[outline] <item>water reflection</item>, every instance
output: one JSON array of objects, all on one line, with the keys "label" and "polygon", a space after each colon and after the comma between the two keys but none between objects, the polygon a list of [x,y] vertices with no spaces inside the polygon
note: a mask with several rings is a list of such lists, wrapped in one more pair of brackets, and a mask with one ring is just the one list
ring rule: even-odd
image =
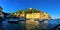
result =
[{"label": "water reflection", "polygon": [[[11,18],[13,17],[9,18],[5,19],[6,20],[2,22],[2,29],[7,30],[25,30],[25,25],[20,22],[23,22],[24,24],[24,21],[20,21],[20,18]],[[24,20],[23,18],[22,20]]]},{"label": "water reflection", "polygon": [[60,19],[53,19],[55,20],[50,20],[49,19],[47,28],[50,30],[55,30],[60,27]]},{"label": "water reflection", "polygon": [[[2,24],[2,29],[7,30],[26,30],[26,24],[25,23],[26,19],[24,18],[16,18],[10,17],[6,19],[2,22],[1,26]],[[60,28],[60,20],[47,20],[45,21],[37,21],[41,24],[38,24],[41,26],[37,29],[42,30],[57,30],[55,29]],[[38,19],[37,18],[37,20],[38,20]]]}]

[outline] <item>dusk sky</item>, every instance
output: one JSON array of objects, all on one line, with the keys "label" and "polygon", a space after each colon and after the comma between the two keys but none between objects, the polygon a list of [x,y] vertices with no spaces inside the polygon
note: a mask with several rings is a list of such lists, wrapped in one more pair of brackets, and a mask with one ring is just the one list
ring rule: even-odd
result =
[{"label": "dusk sky", "polygon": [[11,12],[9,13],[15,12],[21,9],[34,8],[36,8],[44,12],[46,12],[52,16],[53,17],[60,17],[60,0],[0,0],[0,5],[3,9],[4,12]]}]

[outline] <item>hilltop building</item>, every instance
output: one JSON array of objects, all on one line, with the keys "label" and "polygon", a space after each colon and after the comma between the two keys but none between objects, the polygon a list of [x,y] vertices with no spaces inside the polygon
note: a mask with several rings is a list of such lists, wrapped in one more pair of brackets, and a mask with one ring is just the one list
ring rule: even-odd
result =
[{"label": "hilltop building", "polygon": [[48,13],[36,10],[37,9],[30,8],[29,9],[20,11],[20,12],[21,13],[17,12],[13,14],[17,16],[17,17],[21,17],[29,19],[33,18],[34,20],[35,18],[42,19],[50,19],[50,15]]},{"label": "hilltop building", "polygon": [[16,12],[12,14],[13,16],[22,18],[26,18],[26,22],[25,20],[27,30],[32,30],[36,28],[40,27],[40,22],[39,21],[41,20],[34,21],[37,19],[48,19],[46,20],[50,19],[50,15],[48,13],[37,10],[38,9],[28,8],[30,9],[21,10]]}]

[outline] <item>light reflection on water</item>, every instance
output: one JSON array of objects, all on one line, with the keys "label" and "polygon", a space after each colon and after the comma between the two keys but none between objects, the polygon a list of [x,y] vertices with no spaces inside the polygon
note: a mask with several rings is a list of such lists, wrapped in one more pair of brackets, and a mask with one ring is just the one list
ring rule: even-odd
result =
[{"label": "light reflection on water", "polygon": [[[47,28],[51,29],[54,28],[60,28],[60,19],[53,19],[55,20],[50,20],[49,19]],[[58,25],[59,25],[59,26],[58,27]]]},{"label": "light reflection on water", "polygon": [[[19,20],[18,24],[13,23],[13,24],[8,23],[8,20],[10,19],[3,21],[2,24],[2,28],[4,28],[4,30],[18,30],[16,29],[21,30],[25,30],[26,27],[25,27],[25,22],[24,21],[20,21]],[[47,23],[48,21],[47,26],[46,26],[43,21],[43,26],[44,24],[46,28],[49,28],[47,27],[52,28],[60,24],[60,20],[48,20]],[[17,20],[16,18],[15,20]],[[22,22],[23,22],[24,22],[23,24]],[[60,28],[59,26],[58,28]]]},{"label": "light reflection on water", "polygon": [[[21,23],[22,21],[18,21],[18,23],[9,23],[7,22],[11,20],[9,19],[8,19],[2,22],[2,28],[5,30],[25,30],[25,25]],[[12,21],[19,20],[17,19],[12,19]],[[23,21],[23,22],[24,22],[25,21]]]}]

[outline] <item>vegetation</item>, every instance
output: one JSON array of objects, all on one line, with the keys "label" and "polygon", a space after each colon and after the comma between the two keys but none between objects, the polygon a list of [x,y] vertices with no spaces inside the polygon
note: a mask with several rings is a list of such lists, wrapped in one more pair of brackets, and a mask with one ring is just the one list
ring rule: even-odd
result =
[{"label": "vegetation", "polygon": [[[38,30],[39,29],[40,30],[40,27],[42,30],[43,28],[42,29],[41,27],[38,21],[26,20],[25,24],[26,22],[25,26],[26,24],[26,29],[29,30]],[[36,9],[29,8],[29,9],[20,10],[11,14],[12,15],[16,13],[16,14],[27,13],[25,14],[30,13],[39,13],[37,12],[41,13],[39,12],[45,13]]]},{"label": "vegetation", "polygon": [[17,13],[21,14],[22,12],[27,13],[33,13],[42,12],[36,9],[32,9],[34,8],[30,9],[20,10],[16,12],[15,12],[11,14]]}]

